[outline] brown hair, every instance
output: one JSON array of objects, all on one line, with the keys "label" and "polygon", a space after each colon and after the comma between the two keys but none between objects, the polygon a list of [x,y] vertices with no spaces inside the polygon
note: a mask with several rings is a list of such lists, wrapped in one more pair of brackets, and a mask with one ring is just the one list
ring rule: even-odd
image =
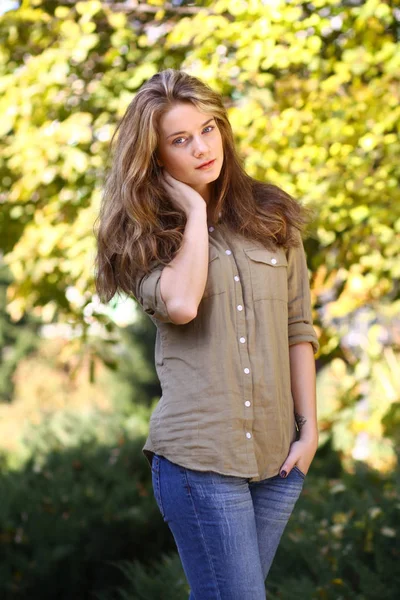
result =
[{"label": "brown hair", "polygon": [[202,81],[181,71],[168,69],[153,76],[138,91],[115,130],[110,147],[113,152],[112,165],[105,183],[97,231],[96,280],[96,289],[101,299],[107,302],[119,291],[132,294],[134,280],[139,273],[148,272],[153,261],[167,265],[180,249],[186,222],[185,214],[173,205],[160,181],[161,173],[155,157],[158,143],[158,124],[161,116],[178,102],[190,102],[199,110],[214,117],[222,137],[224,157],[221,173],[213,185],[212,209],[214,218],[221,211],[222,221],[232,230],[250,239],[259,241],[269,248],[275,245],[289,247],[297,244],[293,228],[301,229],[305,222],[305,210],[284,191],[273,185],[257,181],[247,175],[236,152],[232,130],[221,97]]}]

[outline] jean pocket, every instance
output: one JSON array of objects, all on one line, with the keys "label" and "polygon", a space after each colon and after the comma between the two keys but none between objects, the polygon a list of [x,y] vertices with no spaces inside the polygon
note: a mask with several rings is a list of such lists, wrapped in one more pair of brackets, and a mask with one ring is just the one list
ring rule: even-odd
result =
[{"label": "jean pocket", "polygon": [[294,465],[293,470],[294,470],[299,474],[300,478],[301,476],[304,480],[306,476],[306,474],[301,471],[297,465]]},{"label": "jean pocket", "polygon": [[151,467],[152,475],[152,483],[154,496],[158,507],[160,512],[163,519],[165,519],[165,514],[161,496],[160,475],[160,465],[161,459],[158,455],[154,454],[152,461],[152,469]]}]

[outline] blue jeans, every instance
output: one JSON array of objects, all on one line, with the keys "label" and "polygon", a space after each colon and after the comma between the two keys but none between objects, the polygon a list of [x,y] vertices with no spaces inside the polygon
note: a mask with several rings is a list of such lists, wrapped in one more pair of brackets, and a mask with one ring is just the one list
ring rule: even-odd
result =
[{"label": "blue jeans", "polygon": [[175,464],[163,456],[155,454],[152,461],[152,482],[155,499],[162,516],[172,532],[191,592],[188,600],[262,600],[266,598],[265,581],[283,532],[302,489],[305,475],[295,466],[285,479],[277,475],[258,482],[249,482],[249,478],[223,475],[210,471],[201,472]]}]

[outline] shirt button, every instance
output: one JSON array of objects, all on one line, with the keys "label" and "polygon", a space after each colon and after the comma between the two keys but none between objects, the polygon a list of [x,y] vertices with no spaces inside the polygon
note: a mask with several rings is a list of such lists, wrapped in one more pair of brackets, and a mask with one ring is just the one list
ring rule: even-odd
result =
[{"label": "shirt button", "polygon": [[271,263],[275,265],[277,263],[277,259],[276,258],[272,258],[271,261]]},{"label": "shirt button", "polygon": [[249,440],[252,436],[253,435],[249,432],[248,433],[247,431],[246,436]]},{"label": "shirt button", "polygon": [[243,337],[241,337],[240,340],[241,343],[245,343],[246,339]]},{"label": "shirt button", "polygon": [[238,305],[237,308],[238,311],[242,311],[243,310],[243,306],[242,305]]},{"label": "shirt button", "polygon": [[209,229],[210,232],[213,232],[214,231],[214,227],[212,226],[210,226]]},{"label": "shirt button", "polygon": [[235,275],[234,277],[235,281],[237,281],[238,283],[239,279],[239,276]]},{"label": "shirt button", "polygon": [[249,407],[251,404],[251,402],[249,401],[245,401],[245,406]]},{"label": "shirt button", "polygon": [[227,250],[225,251],[227,255],[228,255],[232,254],[231,250]]},{"label": "shirt button", "polygon": [[249,372],[250,374],[250,369],[249,368],[245,368],[244,371],[244,373],[248,374]]}]

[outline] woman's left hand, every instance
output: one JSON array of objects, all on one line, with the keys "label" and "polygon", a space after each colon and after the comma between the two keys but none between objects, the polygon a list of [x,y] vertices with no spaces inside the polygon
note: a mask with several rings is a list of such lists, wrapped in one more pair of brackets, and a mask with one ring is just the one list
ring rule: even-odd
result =
[{"label": "woman's left hand", "polygon": [[[318,446],[318,441],[313,439],[311,440],[299,438],[299,440],[292,442],[289,453],[280,470],[280,474],[283,478],[287,476],[295,465],[306,475],[317,450]],[[283,473],[286,472],[286,475]]]}]

